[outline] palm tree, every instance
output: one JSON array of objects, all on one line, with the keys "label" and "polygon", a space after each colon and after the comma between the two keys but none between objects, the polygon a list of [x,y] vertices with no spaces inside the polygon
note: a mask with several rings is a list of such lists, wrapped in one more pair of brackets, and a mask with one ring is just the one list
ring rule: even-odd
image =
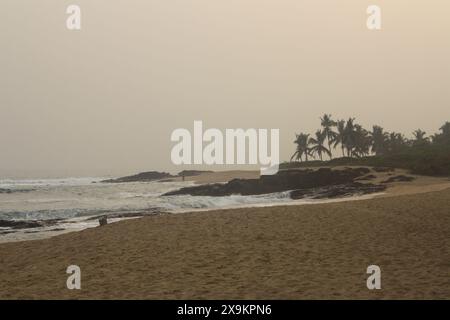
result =
[{"label": "palm tree", "polygon": [[354,149],[352,153],[353,156],[360,157],[366,156],[369,154],[371,145],[371,138],[368,131],[364,129],[361,125],[356,124],[354,127],[355,128],[354,133]]},{"label": "palm tree", "polygon": [[427,144],[430,138],[426,137],[426,132],[421,130],[422,129],[418,129],[413,132],[414,139],[413,144],[414,146]]},{"label": "palm tree", "polygon": [[346,135],[345,126],[345,120],[338,120],[336,124],[337,132],[335,133],[335,137],[333,141],[334,143],[333,147],[336,148],[336,147],[339,143],[341,146],[342,155],[344,158],[345,154],[344,152],[345,146],[345,139]]},{"label": "palm tree", "polygon": [[450,135],[450,122],[447,121],[442,127],[440,127],[441,132],[442,130],[442,135],[446,137],[449,137]]},{"label": "palm tree", "polygon": [[438,133],[436,133],[431,136],[430,137],[432,143],[435,144],[439,143],[442,139],[441,140],[442,136],[442,135]]},{"label": "palm tree", "polygon": [[315,134],[315,138],[312,138],[314,137],[309,138],[309,142],[312,146],[310,150],[311,150],[312,154],[316,154],[319,155],[320,160],[323,161],[323,157],[322,154],[325,153],[329,156],[331,157],[331,152],[324,146],[326,137],[326,133],[320,130],[317,130]]},{"label": "palm tree", "polygon": [[444,125],[440,127],[441,133],[437,133],[432,136],[431,139],[434,144],[438,144],[448,142],[450,142],[450,122],[446,121]]},{"label": "palm tree", "polygon": [[390,132],[388,143],[389,152],[393,153],[397,152],[401,150],[405,147],[407,146],[407,141],[404,136],[404,135],[400,133],[392,132],[391,134]]},{"label": "palm tree", "polygon": [[305,155],[305,161],[308,161],[308,156],[310,152],[309,143],[309,134],[299,133],[301,134],[296,134],[296,140],[293,142],[297,145],[295,153],[294,153],[291,158],[291,162],[294,158],[298,161],[298,160],[302,161],[302,156]]},{"label": "palm tree", "polygon": [[346,123],[344,133],[344,143],[345,147],[347,150],[347,156],[351,157],[352,155],[352,151],[355,145],[355,127],[354,122],[355,118],[349,118]]},{"label": "palm tree", "polygon": [[387,148],[388,133],[383,131],[385,130],[380,126],[374,125],[371,134],[370,132],[372,145],[372,150],[376,155],[380,155],[385,153]]},{"label": "palm tree", "polygon": [[[395,132],[388,133],[380,126],[374,125],[371,132],[367,131],[360,125],[355,122],[355,118],[349,118],[346,122],[345,120],[333,121],[330,114],[324,114],[320,119],[323,130],[317,130],[312,138],[309,134],[301,133],[296,135],[296,152],[292,155],[291,160],[302,161],[308,161],[308,157],[317,155],[322,162],[324,153],[332,159],[331,147],[335,148],[340,145],[343,157],[363,157],[371,154],[380,155],[402,152],[410,148],[427,144],[442,145],[450,144],[450,122],[445,122],[440,128],[440,132],[427,137],[425,131],[418,129],[413,132],[414,139],[410,140],[405,138],[403,134]],[[333,127],[336,127],[336,131],[333,131]]]},{"label": "palm tree", "polygon": [[336,126],[336,122],[331,119],[331,115],[327,114],[325,114],[320,118],[321,122],[321,125],[323,129],[323,133],[324,133],[327,139],[328,145],[328,149],[330,152],[330,159],[332,159],[331,148],[331,144],[334,140],[336,137],[336,132],[333,131],[332,127]]}]

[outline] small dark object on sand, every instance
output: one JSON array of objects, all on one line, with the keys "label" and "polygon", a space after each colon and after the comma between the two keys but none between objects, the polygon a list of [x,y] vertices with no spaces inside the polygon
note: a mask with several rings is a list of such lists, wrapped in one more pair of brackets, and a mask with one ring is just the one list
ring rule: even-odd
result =
[{"label": "small dark object on sand", "polygon": [[107,223],[107,217],[105,216],[103,216],[99,218],[99,225],[102,226],[107,225],[108,221]]}]

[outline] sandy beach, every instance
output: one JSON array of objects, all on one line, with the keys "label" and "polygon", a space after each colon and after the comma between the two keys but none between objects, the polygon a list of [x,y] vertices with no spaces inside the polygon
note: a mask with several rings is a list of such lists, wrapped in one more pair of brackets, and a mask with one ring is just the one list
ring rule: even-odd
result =
[{"label": "sandy beach", "polygon": [[[111,299],[313,299],[450,299],[450,189],[405,195],[400,183],[392,187],[398,194],[367,200],[311,205],[237,209],[150,216],[116,223],[41,240],[0,244],[0,298],[84,299],[88,298]],[[366,267],[372,264],[381,266],[382,289],[369,291],[366,286]],[[82,290],[68,290],[66,268],[73,263],[81,267]],[[433,189],[444,189],[443,183],[435,183]]]},{"label": "sandy beach", "polygon": [[[116,299],[163,300],[243,300],[236,309],[211,311],[250,319],[276,315],[276,310],[261,312],[251,300],[366,299],[450,299],[450,90],[446,90],[450,80],[450,1],[365,1],[355,0],[339,1],[114,1],[2,1],[0,79],[0,300],[112,300]],[[194,307],[176,314],[181,317],[202,318]],[[81,289],[69,286],[81,269]],[[303,316],[301,304],[291,304]],[[175,309],[169,307],[166,314],[173,318]],[[381,269],[381,289],[377,286]],[[361,315],[374,312],[368,308]]]}]

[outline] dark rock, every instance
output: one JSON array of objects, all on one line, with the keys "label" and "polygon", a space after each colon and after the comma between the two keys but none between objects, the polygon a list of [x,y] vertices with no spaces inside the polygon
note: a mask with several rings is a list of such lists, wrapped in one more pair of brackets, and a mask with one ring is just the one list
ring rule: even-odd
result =
[{"label": "dark rock", "polygon": [[204,173],[211,173],[215,171],[211,171],[195,170],[184,170],[180,172],[179,171],[178,176],[183,177],[188,177],[197,176]]},{"label": "dark rock", "polygon": [[[120,212],[112,213],[107,215],[107,217],[111,219],[114,218],[130,218],[148,216],[148,215],[163,214],[167,213],[169,212],[164,212],[164,208],[155,207],[151,207],[153,208],[149,208],[144,211],[140,211]],[[86,218],[86,221],[97,220],[98,220],[105,215],[96,215],[98,216],[93,216]]]},{"label": "dark rock", "polygon": [[345,197],[352,196],[361,195],[384,191],[387,186],[383,185],[365,184],[356,182],[347,184],[339,185],[335,185],[318,188],[302,189],[292,191],[290,195],[291,199],[301,199],[305,198],[314,199],[325,199]]},{"label": "dark rock", "polygon": [[61,221],[61,219],[50,219],[46,220],[0,220],[0,227],[15,229],[26,229],[31,228],[46,227],[54,225]]},{"label": "dark rock", "polygon": [[346,167],[344,170],[362,175],[370,173],[372,171],[369,168],[365,167],[360,167],[356,168]]},{"label": "dark rock", "polygon": [[45,232],[50,232],[63,231],[66,229],[62,228],[52,228],[54,229],[45,230]]},{"label": "dark rock", "polygon": [[367,175],[364,176],[360,177],[359,177],[355,179],[356,181],[363,180],[372,180],[376,178],[376,176],[371,174]]},{"label": "dark rock", "polygon": [[42,227],[43,225],[42,223],[35,221],[26,221],[4,220],[0,220],[0,227],[3,227],[15,229],[22,229],[31,228]]},{"label": "dark rock", "polygon": [[6,231],[0,231],[0,235],[4,235],[9,234],[17,232],[12,230],[8,230]]},{"label": "dark rock", "polygon": [[164,172],[150,171],[149,172],[145,172],[130,176],[127,176],[115,179],[110,179],[101,181],[101,182],[106,183],[114,183],[135,182],[146,182],[158,180],[167,178],[176,177],[168,173]]},{"label": "dark rock", "polygon": [[302,189],[307,189],[346,184],[353,183],[356,178],[368,173],[371,169],[360,167],[362,168],[347,168],[343,170],[333,170],[330,168],[321,168],[317,170],[283,170],[274,175],[261,176],[259,179],[234,179],[225,184],[211,184],[189,187],[184,188],[166,193],[164,196],[178,195],[209,196],[226,196],[234,194],[247,195],[254,195],[271,193]]},{"label": "dark rock", "polygon": [[415,178],[410,176],[400,175],[395,176],[391,177],[386,180],[381,182],[381,183],[385,184],[395,182],[409,182],[415,180]]},{"label": "dark rock", "polygon": [[8,189],[0,188],[0,194],[8,194],[12,193],[27,192],[33,191],[36,189]]},{"label": "dark rock", "polygon": [[379,173],[386,172],[391,172],[395,170],[394,168],[384,167],[374,167],[373,169],[374,171]]}]

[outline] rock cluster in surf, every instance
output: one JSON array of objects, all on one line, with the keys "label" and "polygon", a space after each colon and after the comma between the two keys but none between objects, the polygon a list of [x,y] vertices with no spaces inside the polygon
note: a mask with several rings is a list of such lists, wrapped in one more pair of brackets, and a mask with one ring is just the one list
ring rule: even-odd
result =
[{"label": "rock cluster in surf", "polygon": [[233,194],[246,195],[256,195],[274,193],[278,192],[291,191],[291,198],[296,199],[305,197],[320,198],[329,198],[359,194],[364,194],[383,191],[387,186],[355,182],[356,179],[369,173],[370,169],[363,167],[358,168],[349,168],[341,169],[321,168],[317,170],[307,169],[286,170],[281,171],[274,175],[262,176],[258,179],[234,179],[225,184],[210,184],[183,188],[163,194],[164,196],[181,195],[204,196],[228,196]]}]

